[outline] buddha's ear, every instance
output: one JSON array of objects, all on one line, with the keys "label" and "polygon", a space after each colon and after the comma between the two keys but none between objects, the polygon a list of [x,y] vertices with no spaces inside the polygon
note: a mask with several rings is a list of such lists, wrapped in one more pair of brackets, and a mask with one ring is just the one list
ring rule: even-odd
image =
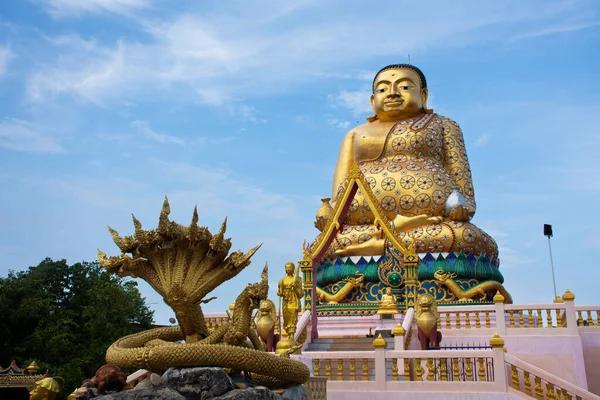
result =
[{"label": "buddha's ear", "polygon": [[372,122],[378,119],[375,111],[374,101],[374,97],[373,93],[370,97],[370,101],[373,111],[373,116],[367,117],[366,118],[368,122]]},{"label": "buddha's ear", "polygon": [[422,101],[424,110],[425,109],[427,109],[428,91],[428,89],[427,88],[423,88],[421,91]]}]

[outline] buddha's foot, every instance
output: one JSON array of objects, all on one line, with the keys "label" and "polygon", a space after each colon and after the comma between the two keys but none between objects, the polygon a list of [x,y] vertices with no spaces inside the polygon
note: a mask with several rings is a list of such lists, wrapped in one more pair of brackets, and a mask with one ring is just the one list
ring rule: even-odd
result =
[{"label": "buddha's foot", "polygon": [[431,217],[425,214],[414,216],[409,217],[401,215],[396,216],[393,221],[393,228],[396,233],[408,231],[415,228],[433,224],[437,224],[443,221],[444,217]]},{"label": "buddha's foot", "polygon": [[[394,219],[403,226],[402,230],[395,225],[394,230],[396,237],[406,246],[413,244],[417,253],[437,253],[453,251],[457,253],[462,250],[465,254],[472,253],[476,255],[484,253],[491,259],[497,258],[498,250],[496,242],[484,231],[469,222],[445,221],[439,222],[439,217],[423,216],[398,218]],[[331,256],[369,256],[383,254],[385,241],[380,230],[372,225],[344,225],[343,229],[338,234],[330,250]],[[424,222],[410,229],[404,228],[418,222]]]},{"label": "buddha's foot", "polygon": [[364,242],[356,244],[349,244],[343,247],[338,247],[334,252],[335,255],[344,256],[351,256],[374,255],[378,255],[383,254],[385,240],[372,237]]}]

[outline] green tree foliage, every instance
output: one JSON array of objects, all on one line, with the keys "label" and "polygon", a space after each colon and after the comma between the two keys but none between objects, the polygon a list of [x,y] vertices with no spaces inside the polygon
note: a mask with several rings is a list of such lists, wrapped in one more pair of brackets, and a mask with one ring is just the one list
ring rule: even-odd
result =
[{"label": "green tree foliage", "polygon": [[10,272],[6,278],[0,278],[0,365],[7,366],[13,358],[24,368],[30,360],[36,360],[41,368],[48,368],[53,374],[62,376],[66,381],[65,392],[69,393],[85,379],[91,378],[98,367],[104,364],[105,351],[117,338],[151,327],[154,313],[146,306],[135,281],[121,278],[107,273],[95,262],[85,262],[68,265],[66,260],[56,261],[47,258],[37,266],[21,272]]}]

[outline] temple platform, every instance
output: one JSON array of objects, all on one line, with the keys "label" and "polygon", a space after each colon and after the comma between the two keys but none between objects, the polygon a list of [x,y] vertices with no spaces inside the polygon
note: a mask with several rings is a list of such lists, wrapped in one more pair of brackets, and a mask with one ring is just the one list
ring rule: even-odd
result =
[{"label": "temple platform", "polygon": [[[437,328],[442,333],[441,350],[420,350],[414,308],[395,315],[393,319],[383,319],[376,315],[363,316],[319,317],[317,322],[318,339],[311,341],[310,310],[300,315],[296,340],[306,337],[301,355],[291,355],[310,367],[312,379],[305,386],[318,399],[532,399],[589,399],[600,400],[600,306],[576,306],[574,300],[566,295],[563,303],[533,304],[509,304],[475,305],[465,304],[438,307]],[[369,331],[392,330],[399,322],[404,329],[404,334],[384,339],[385,345],[374,346],[375,337],[367,337]],[[207,320],[212,327],[217,326],[226,318],[225,314],[206,314]]]}]

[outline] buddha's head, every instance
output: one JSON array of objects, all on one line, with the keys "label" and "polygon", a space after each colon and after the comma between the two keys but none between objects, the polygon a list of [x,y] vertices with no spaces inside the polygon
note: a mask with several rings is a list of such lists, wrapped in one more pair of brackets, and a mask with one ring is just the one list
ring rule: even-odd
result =
[{"label": "buddha's head", "polygon": [[53,400],[59,392],[60,392],[61,388],[58,382],[52,378],[48,377],[36,382],[36,387],[29,393],[30,397],[30,400]]},{"label": "buddha's head", "polygon": [[367,119],[372,122],[376,119],[383,121],[394,121],[412,117],[426,111],[426,105],[428,96],[427,83],[424,75],[420,69],[410,64],[393,64],[385,67],[378,72],[375,77],[372,85],[373,93],[371,96],[371,103],[375,116]]},{"label": "buddha's head", "polygon": [[293,263],[291,262],[289,262],[285,264],[285,271],[287,275],[290,275],[294,273],[294,268],[295,268]]}]

